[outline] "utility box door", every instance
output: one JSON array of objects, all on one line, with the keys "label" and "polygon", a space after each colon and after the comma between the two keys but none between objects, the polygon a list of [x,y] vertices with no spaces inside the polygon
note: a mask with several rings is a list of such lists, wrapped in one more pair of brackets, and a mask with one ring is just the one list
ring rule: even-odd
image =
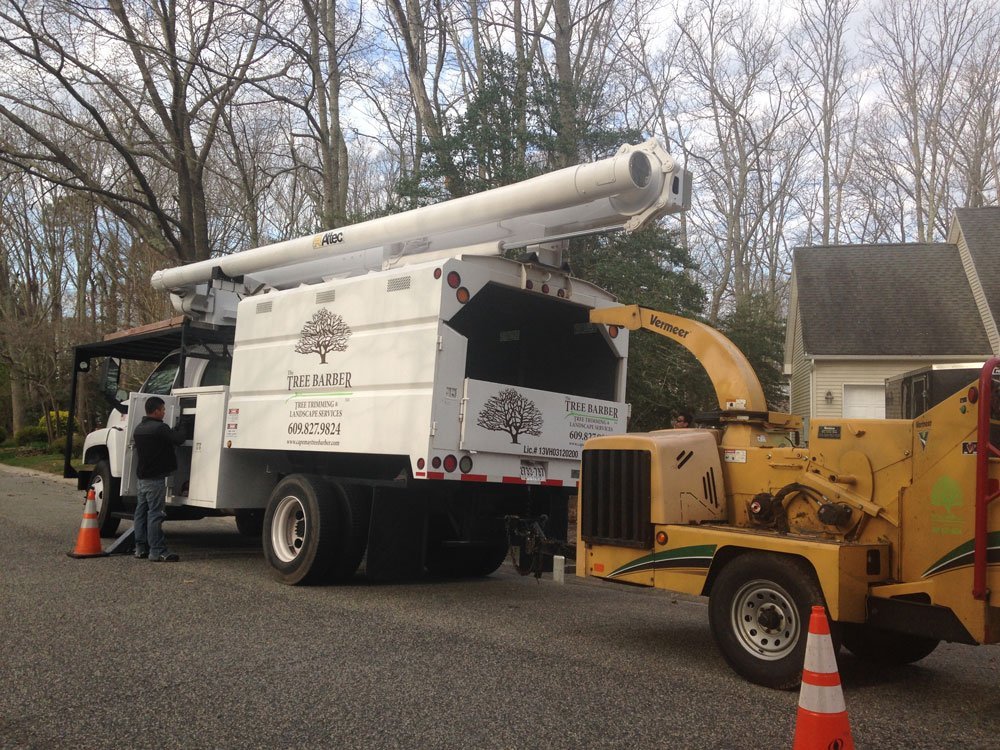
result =
[{"label": "utility box door", "polygon": [[[227,416],[228,386],[211,386],[200,388],[180,389],[174,392],[180,397],[181,419],[185,422],[193,421],[193,428],[188,426],[189,434],[193,435],[189,449],[185,443],[184,452],[190,450],[190,471],[184,504],[203,507],[217,507],[221,460]],[[175,488],[175,494],[184,494],[184,487]]]}]

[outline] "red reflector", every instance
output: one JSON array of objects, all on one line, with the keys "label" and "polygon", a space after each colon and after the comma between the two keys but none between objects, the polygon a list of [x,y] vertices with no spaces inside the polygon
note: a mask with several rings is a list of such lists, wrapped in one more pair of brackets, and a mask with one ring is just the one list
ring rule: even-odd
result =
[{"label": "red reflector", "polygon": [[441,461],[440,457],[435,456],[431,461],[432,467],[436,469],[441,467]]},{"label": "red reflector", "polygon": [[602,563],[595,563],[593,567],[594,571],[597,572],[603,572],[605,568],[604,564]]},{"label": "red reflector", "polygon": [[445,471],[450,473],[454,471],[457,467],[458,462],[455,456],[449,455],[445,457],[443,464]]},{"label": "red reflector", "polygon": [[970,387],[967,395],[968,401],[973,404],[977,403],[979,396],[978,388],[975,386]]},{"label": "red reflector", "polygon": [[560,298],[564,298],[566,297],[566,293],[564,289],[560,288],[557,292],[557,296]]},{"label": "red reflector", "polygon": [[419,458],[416,464],[418,469],[424,469],[425,465],[425,459],[423,458]]},{"label": "red reflector", "polygon": [[617,326],[610,326],[608,329],[609,335],[612,339],[616,338],[618,334],[619,330]]},{"label": "red reflector", "polygon": [[442,270],[439,268],[435,268],[437,269],[434,269],[433,275],[435,279],[440,279],[442,274]]},{"label": "red reflector", "polygon": [[529,279],[530,280],[526,280],[525,287],[526,289],[531,290],[533,289],[533,282]]},{"label": "red reflector", "polygon": [[550,290],[550,288],[548,284],[543,284],[541,288],[541,290],[544,294],[548,294]]},{"label": "red reflector", "polygon": [[459,287],[461,283],[461,279],[459,274],[455,271],[450,271],[447,276],[447,282],[450,287],[454,289]]},{"label": "red reflector", "polygon": [[468,302],[470,298],[470,292],[464,287],[460,287],[456,293],[456,297],[460,303],[464,304]]},{"label": "red reflector", "polygon": [[663,531],[659,531],[656,535],[656,540],[658,544],[663,545],[667,544],[667,534]]}]

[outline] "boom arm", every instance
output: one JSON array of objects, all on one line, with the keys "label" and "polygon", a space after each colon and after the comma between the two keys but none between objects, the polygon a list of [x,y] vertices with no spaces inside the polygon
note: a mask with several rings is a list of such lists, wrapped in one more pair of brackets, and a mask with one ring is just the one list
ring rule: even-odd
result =
[{"label": "boom arm", "polygon": [[644,328],[674,340],[693,354],[706,370],[714,387],[720,409],[767,412],[768,408],[760,383],[751,365],[736,345],[717,330],[693,320],[633,305],[590,310],[590,322],[617,326],[632,330]]},{"label": "boom arm", "polygon": [[236,283],[232,295],[262,284],[280,288],[388,268],[418,254],[425,258],[470,254],[498,254],[507,248],[540,244],[576,235],[619,229],[633,231],[664,214],[686,210],[690,204],[690,174],[653,139],[642,144],[622,146],[614,157],[553,172],[526,181],[325,232],[170,269],[156,271],[150,280],[154,289],[171,292],[177,311],[208,317],[216,316],[213,285]]}]

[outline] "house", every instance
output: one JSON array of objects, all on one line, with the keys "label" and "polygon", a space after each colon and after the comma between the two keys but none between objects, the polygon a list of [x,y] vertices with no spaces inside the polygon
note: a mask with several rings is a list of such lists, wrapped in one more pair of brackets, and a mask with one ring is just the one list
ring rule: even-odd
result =
[{"label": "house", "polygon": [[957,209],[947,242],[897,244],[800,247],[794,252],[784,365],[790,384],[790,409],[806,419],[837,417],[884,417],[885,379],[930,364],[982,361],[1000,351],[1000,207]]}]

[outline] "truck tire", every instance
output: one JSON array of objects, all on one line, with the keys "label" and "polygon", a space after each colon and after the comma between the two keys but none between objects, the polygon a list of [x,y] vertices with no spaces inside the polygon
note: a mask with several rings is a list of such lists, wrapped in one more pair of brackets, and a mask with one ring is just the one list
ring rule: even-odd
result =
[{"label": "truck tire", "polygon": [[358,493],[318,476],[300,474],[286,477],[272,491],[264,518],[263,547],[265,557],[276,579],[287,584],[312,584],[346,580],[356,572],[364,553],[364,536],[359,530],[363,523],[364,505]]},{"label": "truck tire", "polygon": [[507,556],[508,548],[507,543],[471,542],[469,543],[443,543],[436,546],[428,553],[427,568],[431,575],[444,578],[485,577],[496,571],[503,563]]},{"label": "truck tire", "polygon": [[776,689],[792,689],[800,684],[810,614],[812,605],[825,605],[821,589],[810,566],[800,559],[781,555],[751,552],[739,556],[727,564],[719,574],[711,591],[709,602],[709,617],[712,633],[725,659],[736,672],[753,683]]},{"label": "truck tire", "polygon": [[478,519],[473,529],[463,533],[458,530],[456,523],[438,515],[430,524],[426,564],[427,570],[431,575],[444,578],[485,577],[496,571],[507,558],[508,544],[506,526],[501,519]]},{"label": "truck tire", "polygon": [[104,538],[112,538],[116,536],[121,519],[111,514],[119,511],[121,503],[119,494],[120,480],[112,476],[109,462],[105,460],[97,461],[92,473],[89,488],[93,490],[95,495],[95,504],[98,516],[98,525],[100,536]]},{"label": "truck tire", "polygon": [[934,651],[940,641],[932,638],[885,630],[858,623],[842,623],[842,644],[859,659],[885,665],[904,665],[919,661]]},{"label": "truck tire", "polygon": [[241,535],[249,537],[258,538],[262,535],[264,523],[265,509],[253,508],[255,509],[246,509],[236,510],[234,514],[237,528]]}]

